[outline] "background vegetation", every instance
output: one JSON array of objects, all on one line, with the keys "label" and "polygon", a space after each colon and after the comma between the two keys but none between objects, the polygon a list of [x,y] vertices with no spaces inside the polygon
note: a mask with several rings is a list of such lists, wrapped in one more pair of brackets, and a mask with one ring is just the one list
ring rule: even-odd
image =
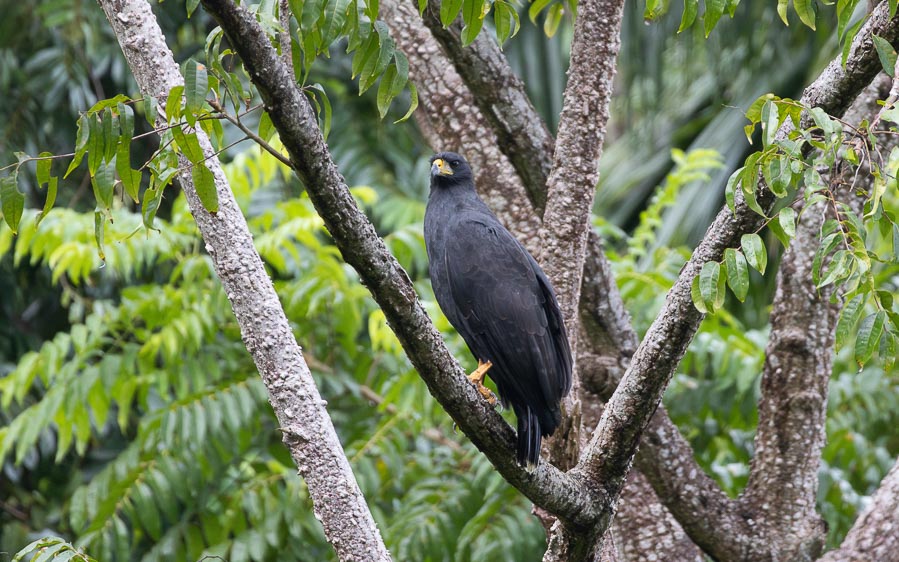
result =
[{"label": "background vegetation", "polygon": [[[93,236],[94,214],[86,165],[61,182],[56,208],[34,229],[35,216],[45,199],[30,169],[19,174],[29,207],[17,237],[0,222],[0,552],[15,552],[42,535],[64,536],[100,560],[168,560],[220,555],[231,561],[288,559],[325,560],[333,556],[278,432],[277,424],[187,207],[175,188],[167,190],[155,225],[159,232],[144,231],[139,210],[117,201],[114,223],[106,226],[106,260],[100,260]],[[244,142],[227,151],[227,173],[343,442],[389,548],[399,560],[538,560],[543,552],[543,530],[524,501],[453,427],[411,368],[367,291],[341,259],[296,180],[275,159]],[[671,13],[645,28],[641,6],[628,3],[617,89],[597,200],[596,226],[603,231],[625,300],[640,332],[645,331],[697,239],[723,201],[724,182],[750,149],[742,140],[743,109],[764,91],[790,98],[839,48],[820,17],[817,35],[800,25],[783,27],[772,3],[742,3],[735,21],[723,21],[706,41],[701,25],[676,34],[681,14]],[[95,4],[46,0],[30,3],[4,1],[0,32],[0,88],[7,96],[0,110],[0,166],[16,161],[11,152],[71,152],[78,115],[99,99],[137,91],[102,13]],[[746,304],[734,303],[705,321],[666,396],[669,412],[696,450],[702,465],[734,496],[745,484],[756,418],[755,410],[775,268],[765,278],[755,275]],[[413,122],[391,125],[404,111],[380,122],[375,90],[358,97],[348,57],[339,48],[313,65],[311,82],[323,83],[334,109],[329,145],[353,191],[414,281],[435,319],[440,316],[429,288],[421,226],[427,191],[427,150]],[[898,454],[899,396],[896,377],[872,361],[860,373],[849,352],[842,352],[835,363],[819,502],[835,544]],[[549,124],[557,122],[570,29],[568,21],[549,39],[522,14],[522,33],[505,46]],[[201,58],[210,22],[200,10],[185,20],[183,4],[154,5],[177,60]],[[472,361],[444,318],[438,324],[460,358]],[[135,143],[136,158],[148,159],[152,148]],[[894,270],[885,270],[884,286],[895,291]]]}]

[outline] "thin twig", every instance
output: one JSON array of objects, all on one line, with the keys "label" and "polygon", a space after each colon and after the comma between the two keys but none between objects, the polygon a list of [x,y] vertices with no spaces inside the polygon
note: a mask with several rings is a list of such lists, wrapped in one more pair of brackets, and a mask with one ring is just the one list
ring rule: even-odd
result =
[{"label": "thin twig", "polygon": [[271,146],[271,145],[248,128],[237,118],[228,114],[217,100],[207,100],[207,103],[223,117],[241,130],[250,139],[254,141],[286,166],[291,167],[292,165],[289,159]]}]

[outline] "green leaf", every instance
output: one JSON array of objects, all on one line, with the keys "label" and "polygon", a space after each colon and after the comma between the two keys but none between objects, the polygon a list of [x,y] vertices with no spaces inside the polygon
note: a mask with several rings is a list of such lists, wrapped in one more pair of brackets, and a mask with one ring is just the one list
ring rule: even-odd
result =
[{"label": "green leaf", "polygon": [[735,15],[736,10],[741,0],[727,0],[727,6],[726,10],[729,15],[732,19]]},{"label": "green leaf", "polygon": [[[324,49],[332,44],[340,34],[343,29],[347,19],[347,14],[350,4],[350,0],[329,0],[325,6],[322,20],[320,26],[322,37],[322,45]],[[378,4],[377,1],[371,0],[367,3],[375,13],[375,17],[369,16],[373,21],[377,19]]]},{"label": "green leaf", "polygon": [[391,65],[387,70],[381,80],[377,94],[377,106],[380,118],[383,119],[386,114],[390,104],[393,98],[390,96],[392,83],[397,75],[397,70],[395,65]]},{"label": "green leaf", "polygon": [[644,10],[643,17],[645,22],[655,21],[667,12],[669,7],[669,0],[647,0]]},{"label": "green leaf", "polygon": [[563,4],[555,4],[550,9],[547,14],[543,27],[545,35],[550,38],[554,36],[560,25],[563,13]]},{"label": "green leaf", "polygon": [[113,114],[111,108],[106,108],[103,113],[103,119],[102,124],[103,128],[104,148],[104,158],[106,162],[111,162],[114,157],[119,136],[119,129],[118,120]]},{"label": "green leaf", "polygon": [[704,26],[705,36],[708,37],[723,14],[726,6],[726,0],[705,0]]},{"label": "green leaf", "polygon": [[848,24],[849,20],[853,14],[857,5],[860,0],[839,0],[837,3],[837,17],[838,21],[837,36],[841,41],[845,40],[843,32]]},{"label": "green leaf", "polygon": [[843,45],[841,55],[841,65],[845,67],[851,47],[853,38],[855,37],[861,27],[865,22],[867,18],[860,18],[848,31],[843,41]]},{"label": "green leaf", "polygon": [[747,159],[741,175],[741,188],[746,204],[754,211],[761,216],[765,216],[764,212],[757,201],[756,194],[756,190],[758,186],[759,166],[758,162],[763,154],[758,152],[750,155]]},{"label": "green leaf", "polygon": [[824,277],[815,287],[819,289],[846,277],[851,273],[851,266],[853,262],[853,254],[843,248],[834,253],[826,269]]},{"label": "green leaf", "polygon": [[720,264],[716,262],[707,262],[703,264],[699,277],[699,284],[700,296],[704,305],[709,312],[714,313],[723,303],[723,278]]},{"label": "green leaf", "polygon": [[768,188],[776,197],[785,197],[787,193],[787,189],[789,185],[789,179],[791,175],[788,165],[783,168],[781,159],[776,156],[761,164],[762,175]]},{"label": "green leaf", "polygon": [[744,254],[749,264],[758,271],[764,275],[767,263],[767,258],[766,249],[759,235],[754,234],[744,234],[741,238],[741,246]]},{"label": "green leaf", "polygon": [[[309,93],[311,95],[320,98],[322,107],[324,114],[322,124],[322,131],[323,137],[326,141],[331,130],[332,112],[332,108],[328,97],[324,88],[321,84],[315,83],[308,88],[318,94]],[[320,119],[323,116],[319,115]]]},{"label": "green leaf", "polygon": [[99,167],[104,157],[105,145],[104,131],[101,122],[94,116],[89,118],[88,162],[89,172],[92,177]]},{"label": "green leaf", "polygon": [[791,239],[795,237],[796,231],[796,212],[790,207],[785,207],[778,213],[778,222],[786,235]]},{"label": "green leaf", "polygon": [[356,50],[353,57],[351,65],[351,75],[354,79],[359,75],[363,68],[368,65],[370,59],[377,56],[379,45],[377,35],[372,32]]},{"label": "green leaf", "polygon": [[536,19],[540,12],[550,4],[553,0],[534,0],[531,4],[528,10],[528,16],[531,22],[536,25]]},{"label": "green leaf", "polygon": [[400,94],[408,81],[408,61],[403,53],[397,51],[395,55],[395,63],[388,68],[381,80],[378,91],[377,102],[380,118],[383,119],[393,99]]},{"label": "green leaf", "polygon": [[190,18],[198,6],[200,0],[187,0],[186,5],[186,10],[188,19]]},{"label": "green leaf", "polygon": [[886,316],[885,311],[878,311],[866,317],[861,323],[856,339],[854,354],[855,360],[860,368],[869,361],[874,351],[878,345],[883,332],[884,321]]},{"label": "green leaf", "polygon": [[406,114],[401,118],[393,123],[396,124],[403,122],[409,119],[415,110],[418,106],[418,97],[417,90],[412,81],[408,82],[410,94],[410,106]]},{"label": "green leaf", "polygon": [[219,209],[219,201],[214,176],[211,171],[207,168],[204,162],[200,162],[193,165],[191,169],[191,173],[195,189],[205,209],[211,213],[217,213]]},{"label": "green leaf", "polygon": [[184,86],[179,85],[172,88],[168,94],[165,106],[165,110],[168,124],[172,124],[181,118],[182,110],[182,98],[184,94]]},{"label": "green leaf", "polygon": [[463,47],[472,43],[479,33],[483,25],[485,15],[490,6],[483,0],[463,0],[463,5],[462,12],[464,25],[461,36]]},{"label": "green leaf", "polygon": [[761,122],[762,132],[763,148],[767,148],[774,143],[776,133],[778,129],[778,109],[776,103],[769,101],[763,105],[761,112]]},{"label": "green leaf", "polygon": [[48,182],[48,189],[47,194],[42,211],[36,216],[36,227],[45,218],[54,205],[58,192],[58,177],[52,176]]},{"label": "green leaf", "polygon": [[695,276],[693,280],[691,287],[691,298],[693,303],[695,307],[699,312],[706,315],[709,311],[704,302],[703,301],[700,290],[699,276]]},{"label": "green leaf", "polygon": [[113,204],[115,177],[115,170],[114,166],[108,163],[104,163],[91,178],[92,186],[97,204],[107,209],[111,208]]},{"label": "green leaf", "polygon": [[141,175],[139,171],[132,169],[130,165],[130,144],[132,140],[134,128],[134,117],[132,107],[119,103],[118,108],[119,118],[121,127],[119,141],[117,145],[115,159],[117,172],[127,195],[136,203],[138,202]]},{"label": "green leaf", "polygon": [[872,39],[880,61],[883,71],[891,77],[894,77],[897,58],[897,54],[888,40],[876,35],[872,35]]},{"label": "green leaf", "polygon": [[17,182],[17,169],[10,174],[4,177],[0,178],[0,211],[2,211],[5,221],[13,233],[17,233],[18,228],[24,208],[25,197],[23,193],[19,192]]},{"label": "green leaf", "polygon": [[274,127],[269,114],[264,110],[259,121],[258,134],[261,139],[267,142],[272,138],[276,131]]},{"label": "green leaf", "polygon": [[727,284],[740,302],[744,302],[748,293],[749,283],[749,271],[746,259],[741,251],[731,248],[727,248],[724,255],[727,274]]},{"label": "green leaf", "polygon": [[778,0],[777,6],[776,10],[781,19],[786,26],[789,26],[788,18],[787,13],[788,4],[789,0]]},{"label": "green leaf", "polygon": [[375,28],[377,32],[378,46],[378,56],[369,58],[367,63],[360,72],[360,95],[370,88],[384,72],[394,56],[395,50],[395,42],[389,34],[389,30],[384,22],[375,22]]},{"label": "green leaf", "polygon": [[105,226],[106,214],[100,210],[96,210],[94,214],[95,221],[94,222],[94,228],[95,240],[97,247],[99,256],[101,260],[105,261],[105,252],[104,248],[105,232]]},{"label": "green leaf", "polygon": [[679,27],[676,33],[680,33],[693,25],[698,13],[698,0],[684,0],[684,9]]},{"label": "green leaf", "polygon": [[741,178],[744,168],[741,167],[732,173],[726,184],[725,191],[725,195],[726,203],[732,214],[735,213],[735,185]]},{"label": "green leaf", "polygon": [[184,117],[189,125],[193,127],[198,116],[202,111],[208,89],[208,81],[207,72],[204,66],[193,59],[189,59],[185,65],[185,83],[184,90],[186,99],[186,103]]},{"label": "green leaf", "polygon": [[463,5],[463,0],[442,0],[440,4],[440,21],[444,27],[449,27],[458,15]]},{"label": "green leaf", "polygon": [[139,193],[141,178],[141,171],[132,169],[130,165],[130,154],[127,145],[119,145],[115,160],[116,165],[115,167],[127,195],[136,203],[139,201]]},{"label": "green leaf", "polygon": [[848,340],[850,335],[854,332],[864,310],[866,295],[857,295],[845,305],[842,311],[836,327],[835,340],[835,348],[838,352]]},{"label": "green leaf", "polygon": [[88,148],[88,142],[90,134],[88,119],[90,119],[87,115],[83,115],[78,119],[75,149],[75,154],[72,161],[63,177],[66,178],[79,166]]},{"label": "green leaf", "polygon": [[160,204],[163,189],[154,187],[150,188],[145,191],[142,204],[142,218],[144,226],[149,230],[155,230],[153,223]]},{"label": "green leaf", "polygon": [[371,21],[377,21],[379,13],[379,0],[365,0],[365,13]]},{"label": "green leaf", "polygon": [[133,497],[136,513],[141,525],[151,538],[156,541],[160,539],[162,532],[162,528],[159,511],[153,498],[153,494],[151,488],[146,482],[140,481],[135,486]]},{"label": "green leaf", "polygon": [[794,9],[802,22],[814,31],[815,29],[815,17],[817,8],[814,0],[793,0]]},{"label": "green leaf", "polygon": [[501,47],[508,39],[517,34],[520,27],[520,23],[518,13],[511,4],[502,0],[497,0],[494,4],[494,24],[496,31],[497,37]]},{"label": "green leaf", "polygon": [[51,175],[52,159],[52,154],[49,152],[41,152],[36,163],[36,177],[38,184],[38,188],[42,187],[44,184],[48,183]]},{"label": "green leaf", "polygon": [[146,120],[151,127],[155,127],[158,114],[158,103],[155,97],[151,96],[145,96],[143,99],[143,107]]},{"label": "green leaf", "polygon": [[195,132],[185,133],[181,127],[173,127],[171,130],[178,148],[183,155],[193,164],[195,165],[204,161],[205,157]]}]

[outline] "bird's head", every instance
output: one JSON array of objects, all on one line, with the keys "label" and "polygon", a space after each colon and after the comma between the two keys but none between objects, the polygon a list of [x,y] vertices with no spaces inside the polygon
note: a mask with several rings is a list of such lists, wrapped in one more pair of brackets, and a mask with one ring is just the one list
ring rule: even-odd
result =
[{"label": "bird's head", "polygon": [[431,169],[430,173],[432,186],[449,187],[456,185],[473,185],[472,180],[472,172],[470,167],[465,158],[456,153],[450,152],[442,152],[434,155],[431,159]]}]

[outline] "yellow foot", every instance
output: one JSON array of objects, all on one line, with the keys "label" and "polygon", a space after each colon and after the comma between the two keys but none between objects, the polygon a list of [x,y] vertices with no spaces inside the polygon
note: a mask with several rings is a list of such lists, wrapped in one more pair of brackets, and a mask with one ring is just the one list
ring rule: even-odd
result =
[{"label": "yellow foot", "polygon": [[474,384],[481,395],[489,404],[494,405],[497,403],[497,399],[493,392],[482,384],[487,372],[492,366],[492,361],[483,362],[479,360],[477,369],[467,377]]}]

